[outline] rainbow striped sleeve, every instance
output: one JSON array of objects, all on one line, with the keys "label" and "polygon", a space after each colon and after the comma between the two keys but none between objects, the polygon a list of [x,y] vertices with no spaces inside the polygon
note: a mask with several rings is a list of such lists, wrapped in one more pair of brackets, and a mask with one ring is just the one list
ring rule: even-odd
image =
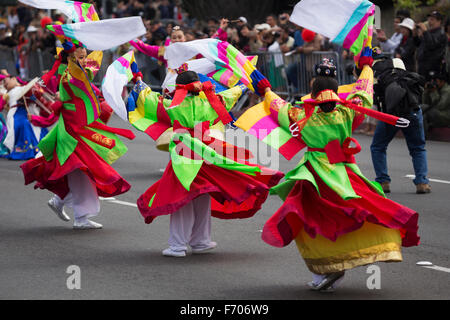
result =
[{"label": "rainbow striped sleeve", "polygon": [[127,106],[129,122],[137,129],[147,134],[156,141],[164,132],[172,126],[170,118],[165,109],[170,106],[171,100],[164,99],[159,93],[154,92],[143,81],[138,81],[129,96]]},{"label": "rainbow striped sleeve", "polygon": [[272,92],[266,94],[265,100],[246,111],[235,123],[236,126],[255,136],[260,140],[277,150],[281,154],[288,160],[292,159],[298,152],[306,146],[302,140],[296,137],[292,137],[289,128],[290,124],[289,115],[289,110],[293,107]]},{"label": "rainbow striped sleeve", "polygon": [[87,3],[80,2],[74,1],[65,1],[69,7],[70,6],[73,5],[73,9],[75,13],[76,13],[72,19],[76,22],[78,22],[99,21],[99,18],[94,6],[94,5]]}]

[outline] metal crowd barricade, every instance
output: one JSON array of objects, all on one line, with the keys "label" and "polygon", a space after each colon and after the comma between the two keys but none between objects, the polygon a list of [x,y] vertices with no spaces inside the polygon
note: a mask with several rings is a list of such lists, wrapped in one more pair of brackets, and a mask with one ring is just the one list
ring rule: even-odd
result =
[{"label": "metal crowd barricade", "polygon": [[265,53],[247,54],[250,55],[254,55],[258,56],[258,61],[256,67],[259,71],[267,77],[272,86],[273,91],[282,96],[288,97],[290,95],[289,86],[286,73],[286,63],[285,59],[284,54],[280,52],[281,53]]},{"label": "metal crowd barricade", "polygon": [[260,53],[252,54],[258,56],[257,68],[267,77],[272,86],[272,90],[281,96],[285,97],[289,101],[294,101],[311,92],[310,83],[314,75],[314,66],[322,61],[323,57],[334,61],[337,68],[337,79],[340,85],[351,83],[355,81],[354,77],[345,70],[345,64],[342,60],[338,52],[332,51],[317,51],[310,54],[296,54],[286,55],[282,53]]},{"label": "metal crowd barricade", "polygon": [[[294,54],[294,61],[289,68],[290,72],[290,81],[292,84],[293,96],[297,98],[307,94],[311,91],[310,83],[314,76],[314,66],[322,61],[322,59],[327,58],[334,61],[337,69],[337,79],[340,84],[343,84],[342,66],[338,52],[332,51],[316,51],[309,54]],[[295,75],[291,73],[295,71]]]},{"label": "metal crowd barricade", "polygon": [[9,74],[14,75],[14,76],[18,74],[16,68],[16,64],[17,56],[16,51],[12,48],[4,46],[0,46],[0,69],[5,69],[7,70]]}]

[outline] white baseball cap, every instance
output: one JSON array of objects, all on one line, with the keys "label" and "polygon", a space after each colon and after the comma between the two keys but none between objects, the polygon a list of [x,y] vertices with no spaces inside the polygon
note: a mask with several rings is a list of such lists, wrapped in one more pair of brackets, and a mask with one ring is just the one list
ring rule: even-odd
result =
[{"label": "white baseball cap", "polygon": [[399,58],[394,58],[393,60],[392,58],[393,66],[393,67],[398,69],[405,70],[406,70],[403,60],[402,60]]},{"label": "white baseball cap", "polygon": [[411,18],[406,18],[397,26],[404,27],[411,30],[412,31],[414,29],[415,23]]},{"label": "white baseball cap", "polygon": [[242,16],[237,19],[241,21],[245,24],[247,24],[248,21],[247,20],[245,17]]},{"label": "white baseball cap", "polygon": [[39,30],[37,28],[31,25],[27,28],[27,30],[25,31],[30,32],[36,32]]},{"label": "white baseball cap", "polygon": [[262,23],[264,24],[259,24],[255,25],[255,29],[259,31],[267,30],[271,29],[270,25],[266,23]]}]

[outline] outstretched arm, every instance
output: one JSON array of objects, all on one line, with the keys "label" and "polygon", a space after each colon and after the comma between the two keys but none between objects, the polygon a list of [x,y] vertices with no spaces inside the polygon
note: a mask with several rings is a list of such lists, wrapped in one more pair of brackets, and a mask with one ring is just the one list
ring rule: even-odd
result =
[{"label": "outstretched arm", "polygon": [[136,64],[134,62],[132,69],[135,85],[129,96],[127,106],[129,122],[137,129],[144,132],[149,135],[152,139],[156,140],[168,129],[172,126],[170,118],[166,110],[166,108],[170,106],[172,100],[164,99],[162,95],[156,92],[153,92],[150,87],[145,84],[142,80],[142,75],[139,71]]},{"label": "outstretched arm", "polygon": [[167,62],[164,58],[164,54],[165,48],[162,46],[157,46],[145,44],[143,41],[139,40],[135,41],[137,42],[133,41],[128,42],[135,48],[146,55],[154,58],[163,63]]}]

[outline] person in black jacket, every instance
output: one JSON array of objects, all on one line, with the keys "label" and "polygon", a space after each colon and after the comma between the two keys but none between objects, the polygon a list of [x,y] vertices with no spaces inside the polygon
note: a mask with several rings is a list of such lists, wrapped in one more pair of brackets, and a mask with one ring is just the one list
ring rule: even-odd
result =
[{"label": "person in black jacket", "polygon": [[[374,57],[375,60],[373,65],[374,75],[376,82],[374,85],[374,102],[383,112],[406,118],[410,121],[410,125],[406,128],[401,128],[411,157],[415,174],[415,178],[413,181],[416,186],[416,193],[421,194],[432,192],[427,176],[428,172],[426,145],[422,111],[420,106],[422,99],[424,81],[423,77],[416,73],[412,72],[406,70],[403,61],[397,58],[391,59],[384,57]],[[399,128],[379,121],[376,126],[371,147],[371,151],[372,161],[376,175],[376,181],[380,183],[385,193],[389,193],[391,179],[388,173],[387,158],[387,149],[389,144],[398,132]]]},{"label": "person in black jacket", "polygon": [[403,36],[399,46],[395,50],[395,57],[401,59],[404,63],[407,71],[416,72],[416,56],[415,58],[416,48],[415,43],[413,37],[413,31],[415,27],[414,21],[410,18],[406,18],[398,25]]},{"label": "person in black jacket", "polygon": [[430,80],[432,74],[439,73],[443,65],[443,61],[445,58],[445,53],[447,42],[447,38],[442,27],[443,17],[438,11],[433,11],[427,18],[428,27],[425,23],[419,23],[416,27],[417,34],[415,37],[415,42],[418,47],[417,51],[418,73],[423,76],[428,80]]}]

